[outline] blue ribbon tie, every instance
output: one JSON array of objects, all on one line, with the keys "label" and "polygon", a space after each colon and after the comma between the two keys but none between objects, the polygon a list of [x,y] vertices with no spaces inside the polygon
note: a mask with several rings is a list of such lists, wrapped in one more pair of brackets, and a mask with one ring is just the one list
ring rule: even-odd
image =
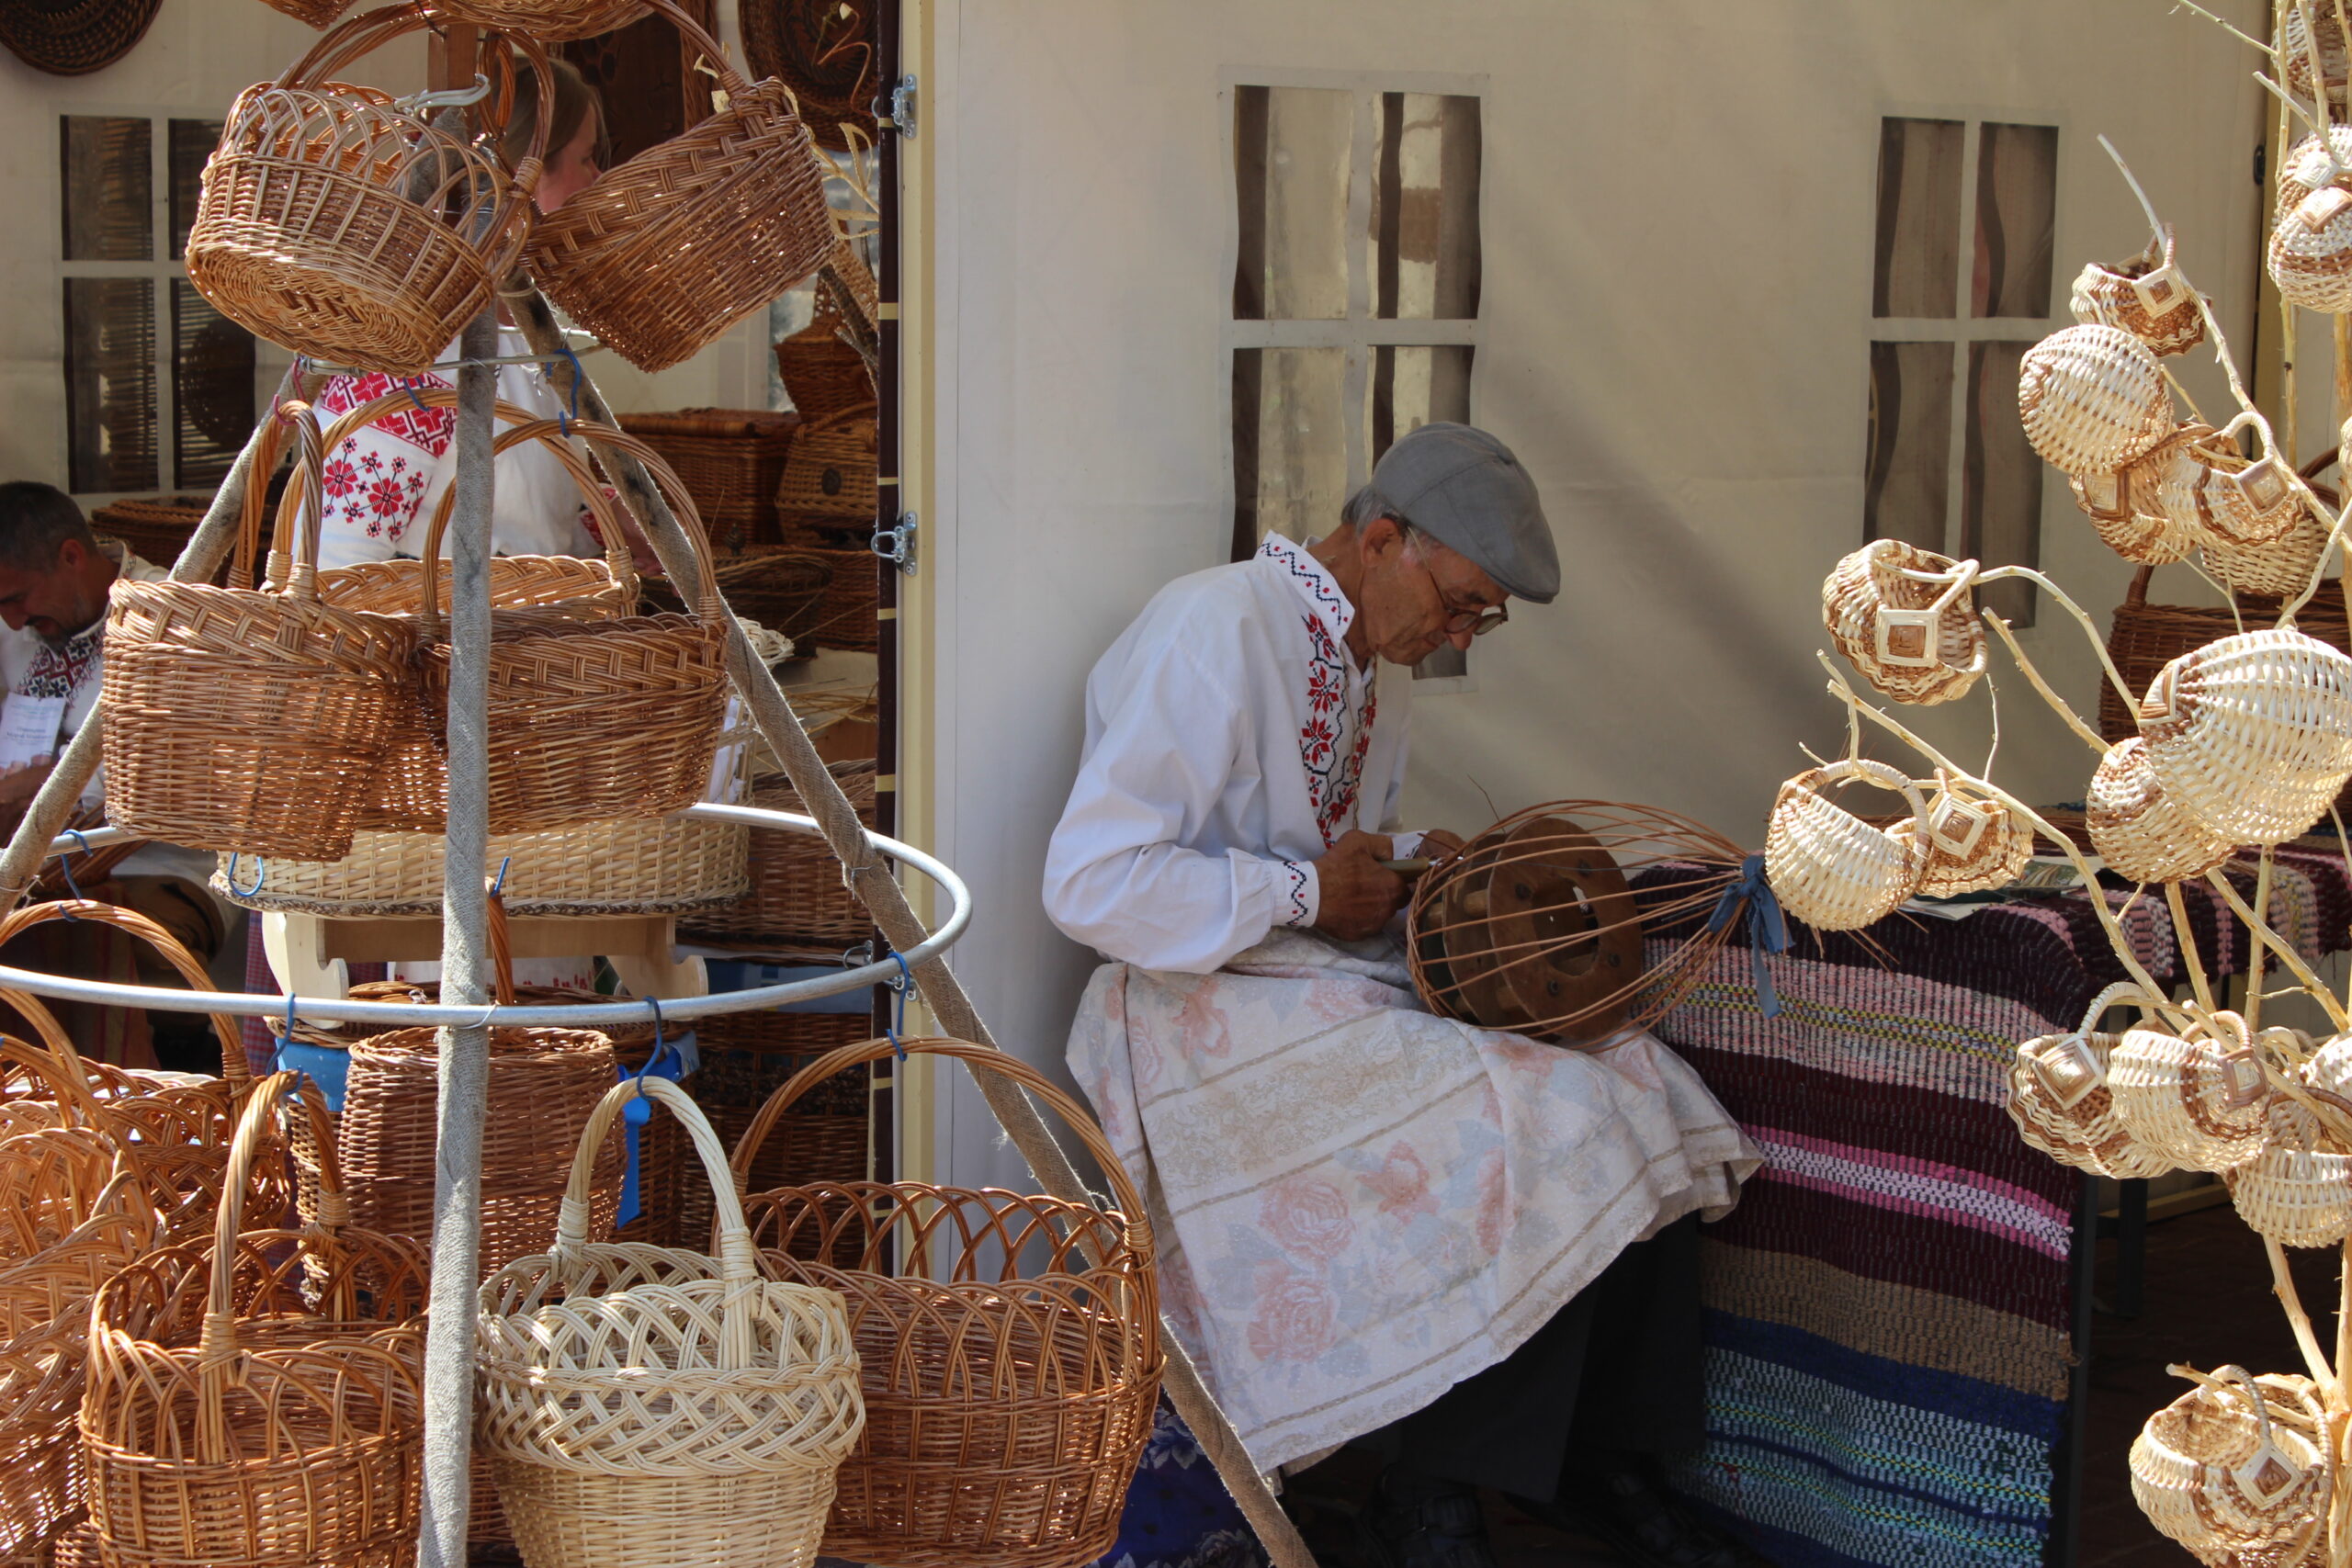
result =
[{"label": "blue ribbon tie", "polygon": [[1738,917],[1743,904],[1746,908],[1751,974],[1763,1017],[1777,1018],[1782,1010],[1764,955],[1785,952],[1791,943],[1783,913],[1764,874],[1765,857],[1759,853],[1745,857],[1740,880],[1725,887],[1706,923],[1709,933],[1724,932]]}]

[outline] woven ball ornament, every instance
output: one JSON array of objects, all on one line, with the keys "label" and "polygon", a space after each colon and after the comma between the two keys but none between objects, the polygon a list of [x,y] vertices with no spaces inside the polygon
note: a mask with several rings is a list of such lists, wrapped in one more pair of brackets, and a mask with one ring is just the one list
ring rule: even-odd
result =
[{"label": "woven ball ornament", "polygon": [[[1898,702],[1928,705],[1963,695],[1984,673],[1987,661],[1986,634],[1975,616],[1972,590],[1975,567],[1897,540],[1881,538],[1844,557],[1823,584],[1823,622],[1837,647],[1878,692]],[[1908,571],[1933,574],[1932,581],[1908,576]]]},{"label": "woven ball ornament", "polygon": [[2177,882],[2197,877],[2226,862],[2237,848],[2232,840],[2211,829],[2177,803],[2169,800],[2148,761],[2143,740],[2135,736],[2110,747],[2095,773],[2087,792],[2086,820],[2092,844],[2112,872],[2141,884]]},{"label": "woven ball ornament", "polygon": [[2303,508],[2291,474],[2273,457],[2252,461],[2240,455],[2230,438],[2251,423],[2250,416],[2242,416],[2222,430],[2188,440],[2169,439],[2158,448],[2167,458],[2156,470],[2158,504],[2177,530],[2199,542],[2216,541],[2230,546],[2258,546],[2282,540],[2291,532]]},{"label": "woven ball ornament", "polygon": [[2111,474],[2154,445],[2175,425],[2170,394],[2155,355],[2137,339],[2118,327],[2092,324],[2063,329],[2026,352],[2019,369],[2019,412],[2024,430],[2038,455],[2068,474]]},{"label": "woven ball ornament", "polygon": [[2109,1059],[2122,1035],[2098,1032],[2096,1026],[2108,1009],[2140,999],[2136,987],[2122,984],[2104,990],[2086,1010],[2082,1028],[2067,1033],[2039,1036],[2019,1043],[2009,1070],[2006,1108],[2026,1143],[2064,1165],[2111,1179],[2140,1179],[2165,1174],[2175,1168],[2168,1159],[2139,1145],[2117,1111],[2107,1084]]},{"label": "woven ball ornament", "polygon": [[2191,1391],[2150,1418],[2129,1453],[2133,1495],[2153,1525],[2210,1568],[2247,1568],[2257,1562],[2297,1568],[2316,1539],[2322,1547],[2333,1486],[2332,1471],[2318,1438],[2327,1417],[2317,1385],[2300,1376],[2252,1376],[2240,1367],[2224,1367],[2216,1379]]},{"label": "woven ball ornament", "polygon": [[2352,1235],[2352,1154],[2306,1110],[2282,1099],[2269,1107],[2267,1134],[2260,1150],[2250,1159],[2224,1175],[2235,1209],[2251,1229],[2282,1246],[2301,1247],[2334,1247]]},{"label": "woven ball ornament", "polygon": [[[1787,914],[1822,931],[1856,930],[1883,919],[1917,892],[1927,865],[1928,839],[1924,828],[1925,803],[1912,782],[1892,767],[1867,760],[1852,760],[1809,771],[1783,784],[1775,801],[1768,831],[1765,870],[1768,883]],[[1901,795],[1910,808],[1911,819],[1891,828],[1878,828],[1829,799],[1826,791],[1846,783],[1866,783]]]},{"label": "woven ball ornament", "polygon": [[2269,1093],[2247,1042],[2244,1020],[2225,1011],[2193,1026],[2186,1038],[2146,1025],[2129,1030],[2109,1055],[2107,1080],[2117,1114],[2141,1148],[2184,1169],[2221,1173],[2240,1165],[2260,1151],[2265,1140]]},{"label": "woven ball ornament", "polygon": [[2241,843],[2276,844],[2303,832],[2323,816],[2352,773],[2352,657],[2299,631],[2275,628],[2224,637],[2174,660],[2160,671],[2140,705],[2139,723],[2150,765],[2165,794],[2212,831]]},{"label": "woven ball ornament", "polygon": [[2168,226],[2141,255],[2110,267],[2095,263],[2087,265],[2072,285],[2070,309],[2079,321],[2118,327],[2131,333],[2160,356],[2185,353],[2202,341],[2206,323],[2198,299],[2174,264],[2174,237]]}]

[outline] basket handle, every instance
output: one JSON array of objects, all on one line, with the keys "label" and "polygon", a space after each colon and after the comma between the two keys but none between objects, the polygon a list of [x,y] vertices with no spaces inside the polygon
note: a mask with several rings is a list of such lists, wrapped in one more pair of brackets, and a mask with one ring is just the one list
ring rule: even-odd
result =
[{"label": "basket handle", "polygon": [[1823,794],[1828,786],[1849,782],[1865,782],[1902,795],[1911,807],[1914,819],[1924,822],[1926,807],[1924,799],[1912,779],[1890,765],[1871,759],[1849,758],[1817,767],[1792,781],[1792,785],[1815,794]]},{"label": "basket handle", "polygon": [[[671,0],[646,0],[648,9],[670,19],[689,43],[695,44],[712,65],[722,89],[728,93],[730,100],[751,90],[752,85],[736,71],[722,47],[687,13]],[[686,69],[689,79],[695,73],[695,62],[688,61]]]},{"label": "basket handle", "polygon": [[[7,1035],[0,1035],[0,1059],[26,1067],[52,1087],[62,1103],[69,1105],[90,1125],[120,1145],[125,1143],[118,1120],[91,1086],[86,1065],[61,1032],[50,1041],[46,1050]],[[21,1010],[32,998],[15,993],[0,993],[0,998]]]},{"label": "basket handle", "polygon": [[[493,456],[527,441],[537,441],[558,458],[579,490],[582,499],[598,520],[607,568],[616,581],[623,585],[632,613],[638,592],[638,580],[620,513],[585,461],[564,437],[566,422],[529,419],[499,432],[493,442]],[[455,485],[445,489],[429,521],[420,548],[424,571],[419,613],[422,631],[430,641],[440,636],[439,578],[442,543],[454,509]]]},{"label": "basket handle", "polygon": [[2135,1005],[2151,1011],[2157,1006],[2136,983],[2126,981],[2109,985],[2099,992],[2086,1008],[2082,1022],[2076,1033],[2085,1037],[2094,1032],[2100,1019],[2112,1006]]},{"label": "basket handle", "polygon": [[2154,570],[2154,565],[2141,565],[2134,574],[2128,587],[2124,603],[2127,607],[2137,610],[2145,606],[2148,585]]},{"label": "basket handle", "polygon": [[[134,910],[89,899],[74,899],[23,906],[0,918],[0,946],[36,926],[60,920],[87,920],[119,930],[141,940],[169,964],[193,991],[217,991],[206,969],[178,940],[153,919]],[[213,1031],[221,1049],[221,1077],[230,1086],[232,1096],[241,1095],[253,1080],[237,1021],[228,1014],[210,1014]]]},{"label": "basket handle", "polygon": [[946,1037],[905,1038],[898,1043],[885,1037],[837,1047],[802,1069],[768,1098],[737,1144],[729,1166],[738,1186],[747,1181],[754,1156],[787,1109],[817,1084],[841,1071],[898,1055],[950,1056],[962,1061],[976,1076],[984,1070],[1007,1078],[1040,1100],[1074,1132],[1102,1168],[1127,1224],[1128,1246],[1141,1258],[1148,1259],[1152,1251],[1151,1233],[1143,1201],[1120,1159],[1091,1113],[1029,1064],[998,1048]]},{"label": "basket handle", "polygon": [[259,432],[260,442],[241,507],[238,534],[232,555],[228,581],[229,587],[250,590],[255,586],[256,563],[260,560],[269,476],[274,475],[284,454],[286,424],[279,417],[266,417]]}]

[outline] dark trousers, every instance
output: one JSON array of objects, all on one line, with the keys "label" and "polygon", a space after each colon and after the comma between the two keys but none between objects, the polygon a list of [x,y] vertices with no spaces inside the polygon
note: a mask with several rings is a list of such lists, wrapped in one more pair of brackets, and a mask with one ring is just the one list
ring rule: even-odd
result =
[{"label": "dark trousers", "polygon": [[1544,1501],[1554,1500],[1571,1443],[1657,1456],[1695,1446],[1704,1432],[1696,1216],[1686,1216],[1646,1241],[1634,1244],[1507,1359],[1450,1389],[1431,1404],[1360,1441],[1395,1462],[1430,1475]]}]

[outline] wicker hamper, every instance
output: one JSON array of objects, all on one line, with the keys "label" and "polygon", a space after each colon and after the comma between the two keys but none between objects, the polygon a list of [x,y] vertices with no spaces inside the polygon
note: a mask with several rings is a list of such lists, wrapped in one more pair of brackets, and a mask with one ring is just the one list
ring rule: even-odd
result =
[{"label": "wicker hamper", "polygon": [[813,647],[868,652],[878,650],[881,561],[867,547],[812,550],[831,566],[831,574],[815,622],[807,634],[807,642]]},{"label": "wicker hamper", "polygon": [[[683,480],[701,513],[715,547],[725,552],[777,541],[775,496],[800,414],[742,409],[695,408],[618,416],[620,427],[659,451]],[[730,606],[766,626],[775,624],[729,598]]]},{"label": "wicker hamper", "polygon": [[875,384],[856,349],[842,337],[846,320],[828,291],[820,288],[811,321],[774,346],[779,378],[803,420],[812,423],[862,409],[870,410],[876,400]]},{"label": "wicker hamper", "polygon": [[775,498],[779,521],[786,541],[811,546],[828,543],[846,529],[870,530],[877,507],[878,451],[877,426],[871,402],[860,407],[808,423],[797,434]]},{"label": "wicker hamper", "polygon": [[[776,946],[842,950],[866,939],[872,924],[862,904],[844,884],[842,867],[822,838],[797,833],[763,833],[756,837],[750,853],[749,891],[734,902],[695,913],[681,923],[695,934],[731,942],[760,942]],[[829,769],[869,830],[876,823],[876,770],[872,760],[834,763]],[[750,803],[763,808],[806,815],[806,806],[786,774],[765,774],[754,781]]]}]

